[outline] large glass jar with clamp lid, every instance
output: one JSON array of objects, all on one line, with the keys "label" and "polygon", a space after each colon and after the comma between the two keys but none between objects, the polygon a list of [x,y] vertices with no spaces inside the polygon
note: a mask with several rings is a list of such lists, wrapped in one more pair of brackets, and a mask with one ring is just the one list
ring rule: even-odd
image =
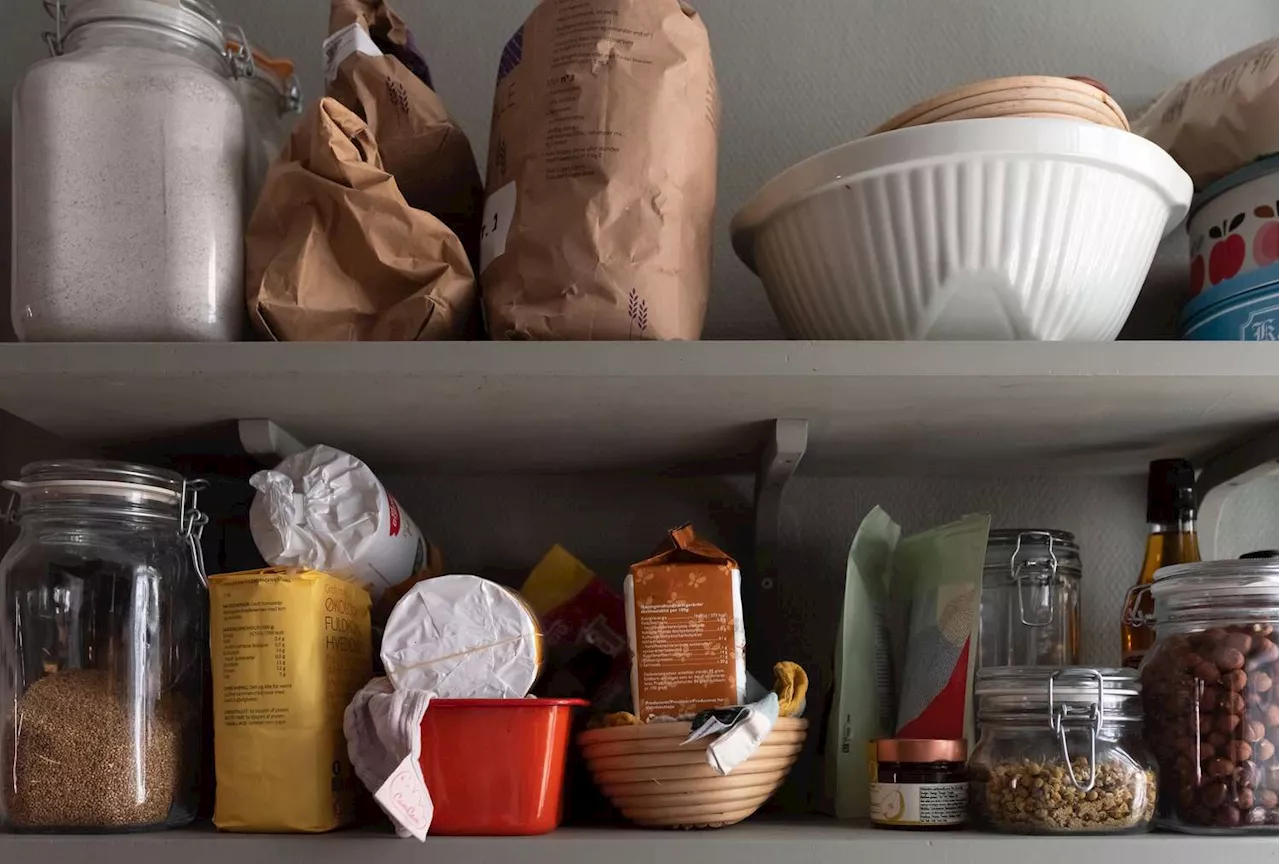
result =
[{"label": "large glass jar with clamp lid", "polygon": [[971,814],[975,824],[993,831],[1028,834],[1111,834],[1145,832],[1152,826],[1156,805],[1157,779],[1154,759],[1143,740],[1140,686],[1134,670],[1078,667],[1012,667],[980,669],[975,689],[981,737],[969,760]]},{"label": "large glass jar with clamp lid", "polygon": [[[11,311],[15,332],[23,341],[230,341],[239,338],[245,325],[243,227],[246,126],[244,111],[231,84],[234,78],[253,75],[252,55],[240,29],[226,24],[207,0],[44,0],[53,20],[47,39],[52,56],[29,67],[13,89],[13,269]],[[228,51],[229,38],[240,47]]]},{"label": "large glass jar with clamp lid", "polygon": [[992,530],[989,537],[983,571],[978,668],[1021,665],[1066,666],[1080,662],[1080,595],[1081,561],[1075,538],[1070,532],[1039,529]]},{"label": "large glass jar with clamp lid", "polygon": [[1280,624],[1277,595],[1280,590],[1280,566],[1274,558],[1180,564],[1158,570],[1150,589],[1154,600],[1154,619],[1134,623],[1156,627],[1155,644],[1146,654],[1141,667],[1148,739],[1161,768],[1161,825],[1195,833],[1267,833],[1274,838],[1280,819],[1280,654],[1276,637]]},{"label": "large glass jar with clamp lid", "polygon": [[207,599],[198,537],[206,518],[198,511],[196,486],[171,471],[125,463],[78,460],[27,464],[18,480],[3,484],[14,494],[20,534],[0,562],[0,823],[10,831],[110,831],[169,827],[188,823],[195,814],[207,645]]}]

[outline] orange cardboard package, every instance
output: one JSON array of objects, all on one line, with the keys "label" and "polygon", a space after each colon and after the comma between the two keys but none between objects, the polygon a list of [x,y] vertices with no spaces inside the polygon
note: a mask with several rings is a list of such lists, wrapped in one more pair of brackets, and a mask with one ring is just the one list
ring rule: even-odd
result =
[{"label": "orange cardboard package", "polygon": [[741,575],[736,561],[721,549],[697,538],[690,524],[674,530],[655,555],[632,566],[624,584],[627,635],[631,654],[631,687],[635,713],[643,723],[660,717],[683,718],[704,710],[742,704],[746,696],[745,639],[741,598]]}]

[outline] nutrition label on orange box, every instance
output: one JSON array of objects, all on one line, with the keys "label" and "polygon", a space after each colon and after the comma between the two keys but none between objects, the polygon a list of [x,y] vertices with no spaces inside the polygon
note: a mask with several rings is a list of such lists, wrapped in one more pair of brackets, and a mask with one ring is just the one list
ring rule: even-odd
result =
[{"label": "nutrition label on orange box", "polygon": [[678,716],[737,703],[739,697],[738,628],[735,622],[740,616],[740,604],[737,600],[740,579],[735,568],[674,566],[651,568],[634,577],[629,600],[634,635],[637,713],[643,721],[656,716]]}]

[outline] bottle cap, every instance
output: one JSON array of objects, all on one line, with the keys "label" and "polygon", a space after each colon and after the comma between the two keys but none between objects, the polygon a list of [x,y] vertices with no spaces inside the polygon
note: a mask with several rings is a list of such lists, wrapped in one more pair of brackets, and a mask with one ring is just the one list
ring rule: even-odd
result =
[{"label": "bottle cap", "polygon": [[1196,505],[1194,468],[1187,459],[1154,460],[1150,465],[1148,492],[1148,523],[1175,524],[1195,518]]}]

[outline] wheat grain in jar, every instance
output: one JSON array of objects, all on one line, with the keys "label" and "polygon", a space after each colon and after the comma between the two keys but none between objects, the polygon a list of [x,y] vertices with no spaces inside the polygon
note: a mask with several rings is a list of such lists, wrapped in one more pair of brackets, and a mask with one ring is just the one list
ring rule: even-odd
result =
[{"label": "wheat grain in jar", "polygon": [[56,18],[50,43],[55,55],[30,67],[19,82],[14,97],[13,195],[14,205],[12,314],[15,331],[23,341],[217,341],[238,339],[243,328],[243,227],[246,120],[230,80],[253,69],[245,46],[237,54],[227,51],[227,33],[214,8],[202,0],[81,0],[63,14],[61,1],[49,4]]}]

